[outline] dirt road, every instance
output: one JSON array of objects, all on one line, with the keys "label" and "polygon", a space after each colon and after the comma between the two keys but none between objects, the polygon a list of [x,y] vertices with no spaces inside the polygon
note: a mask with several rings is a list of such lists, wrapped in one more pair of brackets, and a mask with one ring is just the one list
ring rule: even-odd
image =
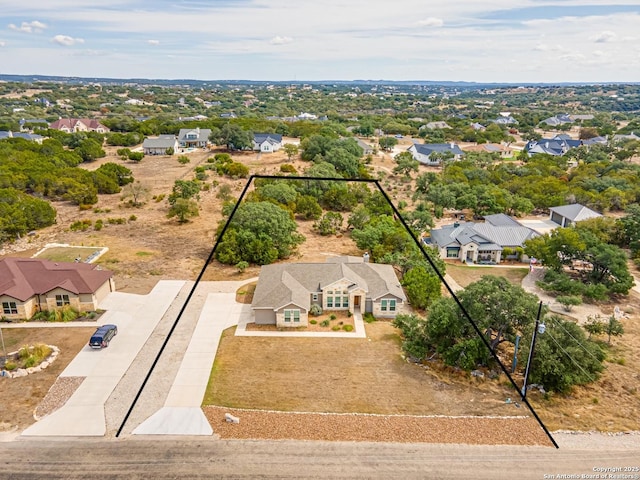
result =
[{"label": "dirt road", "polygon": [[613,446],[606,449],[580,448],[557,449],[541,447],[477,446],[380,443],[267,441],[216,441],[173,437],[160,440],[152,439],[19,441],[0,444],[0,479],[43,478],[50,479],[119,478],[136,479],[201,478],[232,479],[249,478],[303,478],[308,479],[343,478],[461,479],[543,479],[545,474],[578,474],[594,474],[593,468],[637,466],[638,450]]}]

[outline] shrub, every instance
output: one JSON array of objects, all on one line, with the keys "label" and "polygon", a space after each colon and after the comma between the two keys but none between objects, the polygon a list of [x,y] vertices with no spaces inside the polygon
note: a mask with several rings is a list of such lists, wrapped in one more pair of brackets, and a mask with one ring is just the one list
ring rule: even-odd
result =
[{"label": "shrub", "polygon": [[94,225],[94,230],[99,231],[103,228],[103,220],[101,219],[97,219]]},{"label": "shrub", "polygon": [[133,214],[131,215],[130,216],[128,220],[131,221],[135,221],[137,220],[137,216]]},{"label": "shrub", "polygon": [[565,311],[570,312],[574,306],[580,305],[583,302],[579,296],[572,296],[568,295],[566,296],[557,296],[556,301],[562,305]]},{"label": "shrub", "polygon": [[180,164],[185,165],[185,164],[190,163],[190,159],[185,155],[182,155],[177,158],[179,159],[177,159]]},{"label": "shrub", "polygon": [[342,328],[338,325],[334,325],[332,328],[332,331],[338,331]]},{"label": "shrub", "polygon": [[84,220],[78,220],[74,222],[70,225],[70,230],[73,231],[85,231],[90,227],[92,223],[91,221],[87,219],[82,219]]},{"label": "shrub", "polygon": [[349,332],[353,331],[354,327],[353,326],[348,324],[349,325],[344,325],[342,328],[344,331]]},{"label": "shrub", "polygon": [[18,366],[16,362],[12,361],[7,361],[5,364],[4,368],[8,371],[12,371],[16,369],[17,369]]},{"label": "shrub", "polygon": [[318,323],[317,320],[313,319],[312,318],[309,323],[314,325]]},{"label": "shrub", "polygon": [[324,327],[328,327],[330,323],[328,319],[326,319],[320,322],[320,326]]},{"label": "shrub", "polygon": [[337,318],[335,314],[331,314],[329,318],[331,319],[329,320],[335,320]]},{"label": "shrub", "polygon": [[321,307],[319,304],[314,304],[310,307],[310,311],[309,311],[312,315],[317,316],[321,315],[323,312],[322,308]]},{"label": "shrub", "polygon": [[375,321],[376,320],[372,313],[368,312],[366,312],[363,316],[364,321],[368,323],[371,323]]},{"label": "shrub", "polygon": [[280,171],[283,173],[293,173],[293,174],[297,173],[297,171],[295,167],[293,165],[289,164],[284,164],[280,166]]}]

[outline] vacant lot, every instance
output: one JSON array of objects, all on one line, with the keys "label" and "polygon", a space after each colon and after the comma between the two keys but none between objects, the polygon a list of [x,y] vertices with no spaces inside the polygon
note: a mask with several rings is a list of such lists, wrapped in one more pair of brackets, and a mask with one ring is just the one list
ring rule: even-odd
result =
[{"label": "vacant lot", "polygon": [[491,275],[504,277],[515,285],[521,285],[523,279],[528,273],[528,267],[525,266],[521,268],[501,267],[497,266],[487,267],[469,266],[451,263],[447,263],[446,267],[446,271],[460,286],[465,287],[472,283],[477,281],[486,275]]}]

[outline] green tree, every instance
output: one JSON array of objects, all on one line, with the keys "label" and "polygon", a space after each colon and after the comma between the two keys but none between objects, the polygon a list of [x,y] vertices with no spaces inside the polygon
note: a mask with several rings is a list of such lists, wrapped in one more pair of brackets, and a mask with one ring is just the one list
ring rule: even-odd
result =
[{"label": "green tree", "polygon": [[295,213],[302,215],[305,219],[309,220],[311,219],[315,220],[319,218],[322,214],[322,208],[315,197],[308,195],[302,195],[297,198]]},{"label": "green tree", "polygon": [[386,151],[391,151],[395,145],[397,145],[398,141],[396,138],[387,136],[382,136],[384,137],[380,137],[378,142],[381,149],[382,149]]},{"label": "green tree", "polygon": [[227,232],[221,240],[217,256],[218,260],[224,263],[236,264],[242,260],[257,264],[271,263],[277,259],[289,257],[298,244],[303,241],[304,237],[296,232],[297,226],[288,212],[272,203],[263,201],[243,203],[238,207]]},{"label": "green tree", "polygon": [[198,206],[196,202],[192,200],[185,198],[177,198],[171,206],[167,215],[168,218],[178,217],[179,223],[184,223],[188,222],[188,219],[199,215]]},{"label": "green tree", "polygon": [[79,145],[73,150],[78,154],[79,154],[84,162],[89,162],[94,161],[99,158],[104,157],[106,154],[102,148],[100,143],[95,140],[91,138],[87,138],[79,143]]},{"label": "green tree", "polygon": [[171,205],[175,204],[177,200],[181,198],[189,200],[195,197],[198,201],[201,187],[199,182],[194,180],[175,180],[172,193],[169,195],[168,200]]},{"label": "green tree", "polygon": [[242,150],[251,148],[253,144],[253,136],[251,132],[243,130],[238,124],[227,123],[220,129],[219,136],[214,142],[219,145],[221,144],[226,145],[229,150]]},{"label": "green tree", "polygon": [[412,153],[408,152],[403,152],[395,156],[394,159],[397,165],[393,168],[393,173],[397,174],[401,174],[410,179],[412,173],[418,172],[419,166],[419,162],[413,158]]},{"label": "green tree", "polygon": [[430,273],[424,266],[420,265],[412,268],[404,274],[402,281],[406,293],[410,303],[414,307],[420,309],[427,309],[436,299],[440,298],[441,292],[441,286],[440,279],[435,275]]},{"label": "green tree", "polygon": [[[534,323],[538,308],[538,299],[535,295],[525,292],[521,287],[512,285],[504,277],[484,276],[481,280],[474,282],[458,293],[459,300],[485,337],[493,351],[503,342],[513,342],[516,334]],[[436,351],[447,364],[460,366],[465,369],[475,368],[479,364],[489,365],[492,357],[491,353],[486,347],[453,299],[447,297],[436,300],[429,309],[427,328],[429,347]]]},{"label": "green tree", "polygon": [[[576,323],[564,320],[558,316],[552,315],[546,319],[546,331],[542,334],[538,334],[533,357],[530,368],[529,384],[542,384],[546,390],[564,393],[570,391],[572,386],[590,383],[598,379],[603,367],[605,353],[596,343],[587,339],[583,331]],[[533,329],[531,325],[520,344],[524,347],[520,351],[520,364],[524,365],[528,356],[531,336]]]},{"label": "green tree", "polygon": [[287,156],[288,161],[291,161],[292,157],[293,157],[298,154],[299,150],[297,145],[289,143],[283,145],[283,149],[285,153]]},{"label": "green tree", "polygon": [[96,171],[103,173],[109,176],[115,180],[119,186],[123,186],[127,184],[132,183],[134,180],[131,170],[121,165],[112,162],[108,162],[100,166]]}]

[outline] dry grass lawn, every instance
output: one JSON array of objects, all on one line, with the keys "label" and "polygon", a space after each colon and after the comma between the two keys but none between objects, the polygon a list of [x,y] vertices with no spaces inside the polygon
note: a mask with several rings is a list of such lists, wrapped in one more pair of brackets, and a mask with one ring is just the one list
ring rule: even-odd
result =
[{"label": "dry grass lawn", "polygon": [[464,287],[479,280],[484,276],[489,275],[504,277],[511,283],[518,286],[522,284],[522,280],[528,273],[528,267],[517,268],[493,266],[489,267],[472,266],[468,266],[457,263],[447,263],[446,268],[446,272],[460,285]]},{"label": "dry grass lawn", "polygon": [[366,325],[368,339],[259,337],[235,337],[233,327],[225,331],[219,346],[203,405],[283,411],[428,415],[528,415],[528,410],[504,403],[507,397],[516,397],[502,381],[494,382],[438,370],[437,366],[426,368],[405,362],[400,355],[400,339],[396,330],[387,322],[376,322]]}]

